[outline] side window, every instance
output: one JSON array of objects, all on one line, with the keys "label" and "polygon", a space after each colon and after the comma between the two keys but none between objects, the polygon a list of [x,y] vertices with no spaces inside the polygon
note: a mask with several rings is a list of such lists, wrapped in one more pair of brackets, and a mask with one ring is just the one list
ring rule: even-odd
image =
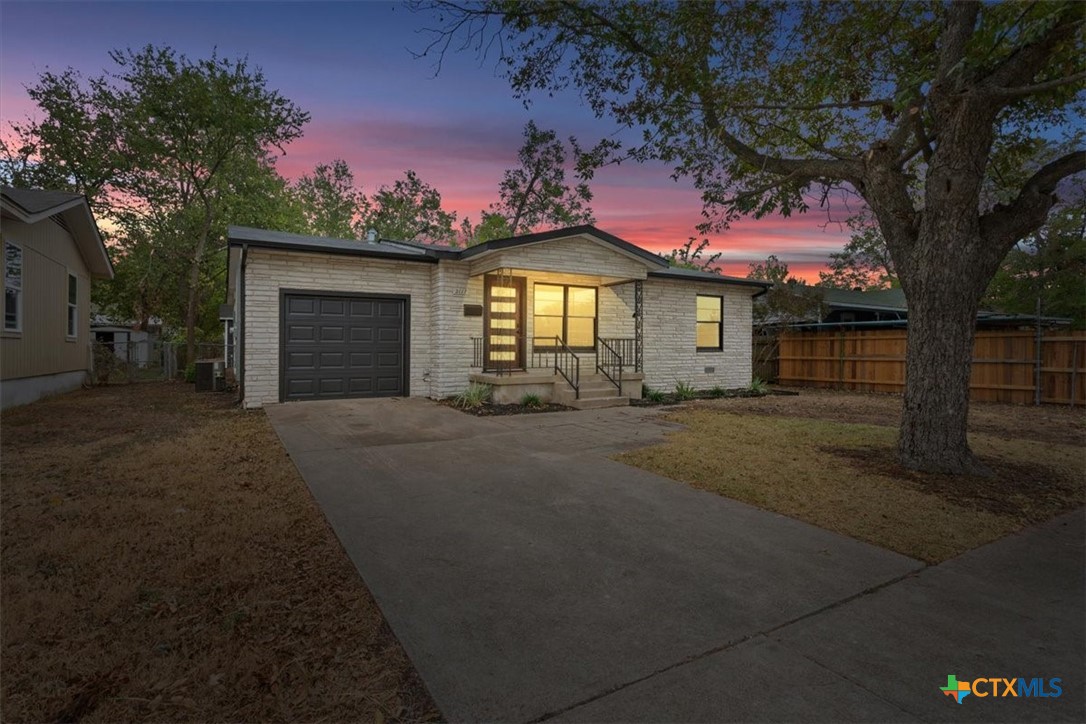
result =
[{"label": "side window", "polygon": [[68,273],[68,279],[67,302],[67,338],[72,339],[78,337],[78,278],[73,274]]},{"label": "side window", "polygon": [[696,336],[697,351],[718,351],[722,349],[722,319],[723,297],[713,296],[697,295]]},{"label": "side window", "polygon": [[4,331],[21,331],[23,298],[22,291],[23,251],[21,247],[4,241]]}]

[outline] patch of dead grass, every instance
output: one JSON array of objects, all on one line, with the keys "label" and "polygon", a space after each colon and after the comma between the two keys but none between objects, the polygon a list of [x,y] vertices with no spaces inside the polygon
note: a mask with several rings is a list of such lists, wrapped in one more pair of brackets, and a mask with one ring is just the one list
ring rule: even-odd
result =
[{"label": "patch of dead grass", "polygon": [[312,499],[262,413],[240,411],[223,395],[196,395],[190,386],[177,383],[145,383],[76,392],[5,412],[2,418],[2,586],[0,682],[3,721],[95,721],[434,720],[439,715],[413,668]]},{"label": "patch of dead grass", "polygon": [[686,429],[669,433],[667,443],[618,455],[617,460],[711,491],[802,520],[933,564],[1084,503],[1083,457],[1079,446],[1018,439],[1010,441],[987,435],[971,435],[972,448],[997,472],[994,478],[968,478],[912,473],[894,463],[895,427],[772,415],[741,414],[700,406],[677,411],[666,418],[686,425]]}]

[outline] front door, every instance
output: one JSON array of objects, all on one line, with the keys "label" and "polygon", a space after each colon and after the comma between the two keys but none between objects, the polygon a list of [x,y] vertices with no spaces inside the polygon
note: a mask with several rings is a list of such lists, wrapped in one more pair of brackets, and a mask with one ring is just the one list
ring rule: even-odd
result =
[{"label": "front door", "polygon": [[524,369],[525,305],[526,278],[522,277],[508,277],[486,276],[484,287],[484,341],[485,369],[490,370]]}]

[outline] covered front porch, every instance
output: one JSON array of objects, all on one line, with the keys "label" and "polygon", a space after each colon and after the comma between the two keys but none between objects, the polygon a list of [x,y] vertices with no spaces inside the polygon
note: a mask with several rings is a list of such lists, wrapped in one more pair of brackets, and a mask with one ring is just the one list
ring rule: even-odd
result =
[{"label": "covered front porch", "polygon": [[482,334],[472,337],[472,364],[470,380],[491,385],[495,403],[515,403],[528,394],[564,404],[575,404],[582,399],[621,398],[622,404],[641,395],[643,348],[643,330],[641,319],[643,292],[641,279],[503,267],[483,272]]}]

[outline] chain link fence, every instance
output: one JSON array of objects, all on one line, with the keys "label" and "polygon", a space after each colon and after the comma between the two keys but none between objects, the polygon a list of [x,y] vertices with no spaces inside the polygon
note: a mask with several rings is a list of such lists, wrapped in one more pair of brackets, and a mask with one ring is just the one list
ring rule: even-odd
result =
[{"label": "chain link fence", "polygon": [[[151,340],[135,341],[95,341],[92,346],[94,379],[97,384],[129,383],[147,380],[182,379],[186,377],[186,344]],[[221,342],[197,343],[195,358],[191,361],[232,359],[232,350]]]}]

